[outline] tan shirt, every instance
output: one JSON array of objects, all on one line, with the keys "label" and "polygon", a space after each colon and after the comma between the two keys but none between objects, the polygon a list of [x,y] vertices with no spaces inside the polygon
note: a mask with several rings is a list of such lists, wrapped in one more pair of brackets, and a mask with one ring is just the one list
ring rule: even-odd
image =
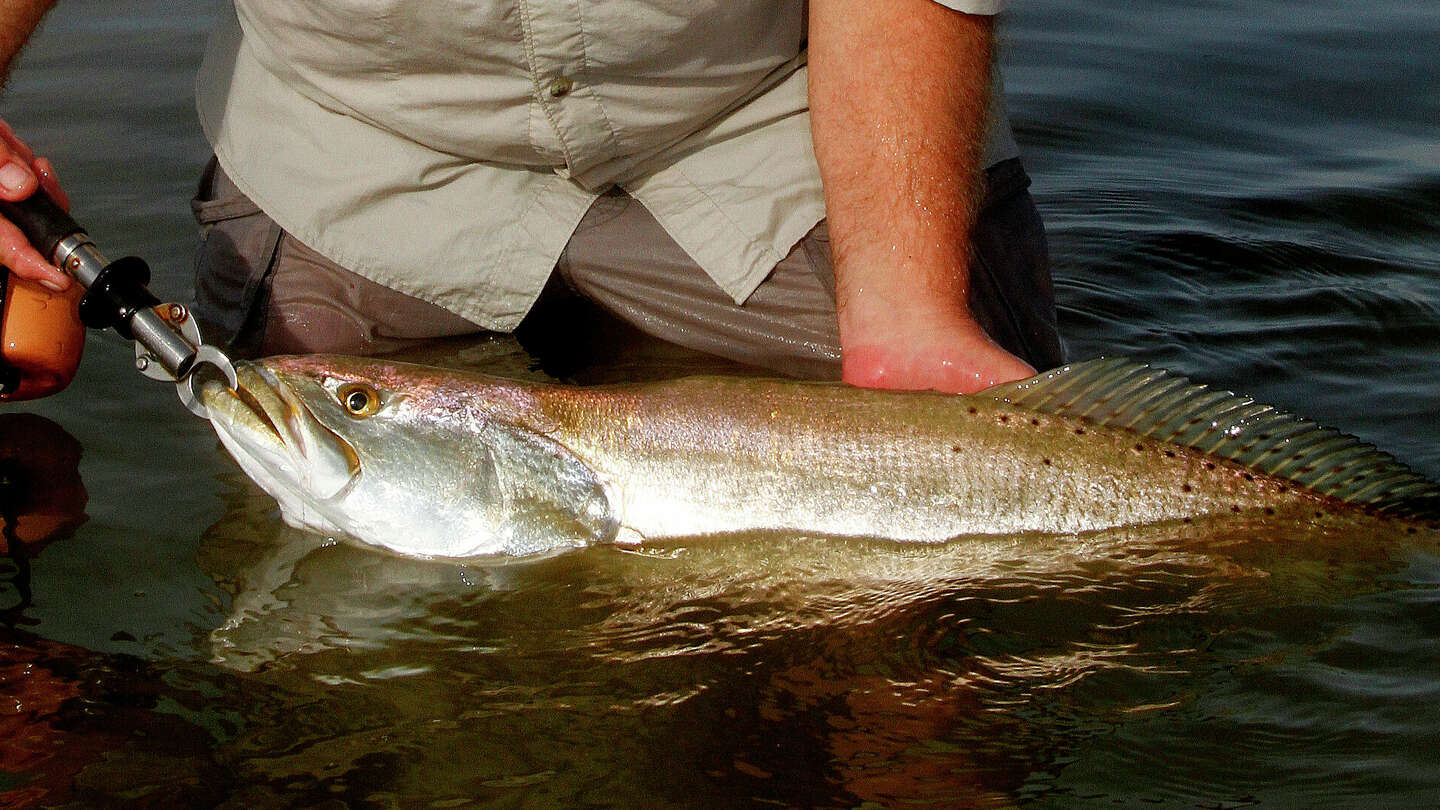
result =
[{"label": "tan shirt", "polygon": [[[579,220],[599,193],[615,184],[636,198],[734,301],[743,302],[788,250],[824,216],[819,174],[811,146],[806,91],[803,4],[800,0],[609,0],[593,3],[527,0],[450,3],[416,0],[235,0],[235,16],[225,15],[210,44],[196,87],[201,125],[222,166],[241,189],[294,237],[363,277],[447,308],[485,328],[508,331],[528,312]],[[990,164],[1017,154],[999,98],[997,77],[986,156]],[[943,0],[943,5],[976,13],[996,13],[1004,0]]]}]

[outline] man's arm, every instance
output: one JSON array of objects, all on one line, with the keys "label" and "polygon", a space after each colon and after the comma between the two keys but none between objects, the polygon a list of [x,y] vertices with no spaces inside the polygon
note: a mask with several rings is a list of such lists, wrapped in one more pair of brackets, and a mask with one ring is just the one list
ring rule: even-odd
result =
[{"label": "man's arm", "polygon": [[1033,369],[995,344],[976,323],[968,308],[970,235],[979,207],[992,46],[991,18],[960,13],[928,0],[811,0],[809,30],[810,102],[814,144],[821,171],[832,245],[844,380],[861,386],[970,392],[1033,374]]},{"label": "man's arm", "polygon": [[[68,208],[68,201],[56,182],[53,167],[46,158],[36,158],[28,146],[15,135],[8,125],[0,120],[0,199],[19,201],[27,198],[42,186],[61,205]],[[8,78],[12,63],[55,0],[4,0],[0,5],[0,88]],[[0,262],[21,277],[37,281],[57,291],[69,288],[70,279],[51,265],[33,249],[18,228],[6,220],[0,219]]]}]

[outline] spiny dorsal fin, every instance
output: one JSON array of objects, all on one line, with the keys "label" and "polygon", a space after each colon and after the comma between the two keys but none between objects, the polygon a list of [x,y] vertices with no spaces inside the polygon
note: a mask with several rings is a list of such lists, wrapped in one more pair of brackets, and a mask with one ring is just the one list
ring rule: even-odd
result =
[{"label": "spiny dorsal fin", "polygon": [[1104,358],[1071,364],[1021,382],[999,386],[985,392],[998,400],[1039,412],[1087,420],[1097,425],[1126,429],[1152,439],[1196,449],[1265,474],[1283,478],[1309,490],[1396,517],[1440,519],[1440,488],[1391,456],[1362,441],[1243,396],[1197,384],[1169,372],[1122,358]]}]

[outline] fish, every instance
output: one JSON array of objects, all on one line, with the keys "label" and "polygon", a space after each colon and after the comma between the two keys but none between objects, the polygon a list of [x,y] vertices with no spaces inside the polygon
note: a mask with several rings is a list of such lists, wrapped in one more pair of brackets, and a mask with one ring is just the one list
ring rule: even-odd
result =
[{"label": "fish", "polygon": [[1078,534],[1111,528],[1236,515],[1291,521],[1334,519],[1402,521],[1432,527],[1440,514],[1440,486],[1369,444],[1268,405],[1121,357],[1080,362],[971,395],[871,390],[834,383],[738,377],[704,377],[599,386],[525,382],[456,370],[345,356],[297,355],[240,363],[236,389],[207,383],[200,395],[221,443],[248,476],[277,501],[285,522],[314,533],[349,538],[404,555],[447,558],[537,554],[597,543],[632,544],[760,531],[936,544],[971,535]]}]

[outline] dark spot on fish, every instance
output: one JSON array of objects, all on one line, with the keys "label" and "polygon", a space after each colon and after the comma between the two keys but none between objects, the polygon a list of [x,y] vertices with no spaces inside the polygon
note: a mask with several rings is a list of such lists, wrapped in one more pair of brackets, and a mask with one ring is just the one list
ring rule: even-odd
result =
[{"label": "dark spot on fish", "polygon": [[1168,450],[1168,449],[1164,451],[1164,455],[1168,458],[1176,458],[1176,453],[1172,450]]},{"label": "dark spot on fish", "polygon": [[1282,485],[1277,487],[1277,492],[1281,494],[1288,492],[1288,488]]},{"label": "dark spot on fish", "polygon": [[1003,414],[999,416],[999,421],[1002,423],[1008,423],[1010,416]]},{"label": "dark spot on fish", "polygon": [[1188,524],[1193,523],[1193,519],[1190,517],[1185,517],[1183,518],[1182,519],[1182,523]]},{"label": "dark spot on fish", "polygon": [[951,450],[956,453],[963,451],[960,445],[952,445]]},{"label": "dark spot on fish", "polygon": [[1137,452],[1144,452],[1144,446],[1139,443],[1134,444],[1134,450]]},{"label": "dark spot on fish", "polygon": [[1318,510],[1314,512],[1314,517],[1318,519],[1323,517],[1323,513],[1322,512]]},{"label": "dark spot on fish", "polygon": [[1047,458],[1043,458],[1043,464],[1049,467],[1052,463],[1051,459]]},{"label": "dark spot on fish", "polygon": [[1216,469],[1216,465],[1213,462],[1207,461],[1204,464],[1205,469],[1214,471]]},{"label": "dark spot on fish", "polygon": [[1081,427],[1077,427],[1074,431],[1076,435],[1085,435],[1085,430]]},{"label": "dark spot on fish", "polygon": [[1231,510],[1231,511],[1235,513],[1239,513],[1241,511],[1239,506],[1237,505],[1232,505]]},{"label": "dark spot on fish", "polygon": [[1032,426],[1039,426],[1041,421],[1037,418],[1032,418],[1031,421]]},{"label": "dark spot on fish", "polygon": [[1183,492],[1189,493],[1193,489],[1191,485],[1187,483],[1188,484],[1182,484],[1181,488]]},{"label": "dark spot on fish", "polygon": [[1266,515],[1275,515],[1275,510],[1270,507],[1265,507],[1264,511]]},{"label": "dark spot on fish", "polygon": [[1253,482],[1255,480],[1253,475],[1247,472],[1242,474],[1245,480]]},{"label": "dark spot on fish", "polygon": [[968,408],[968,414],[974,415],[978,413],[978,409],[973,406]]}]

